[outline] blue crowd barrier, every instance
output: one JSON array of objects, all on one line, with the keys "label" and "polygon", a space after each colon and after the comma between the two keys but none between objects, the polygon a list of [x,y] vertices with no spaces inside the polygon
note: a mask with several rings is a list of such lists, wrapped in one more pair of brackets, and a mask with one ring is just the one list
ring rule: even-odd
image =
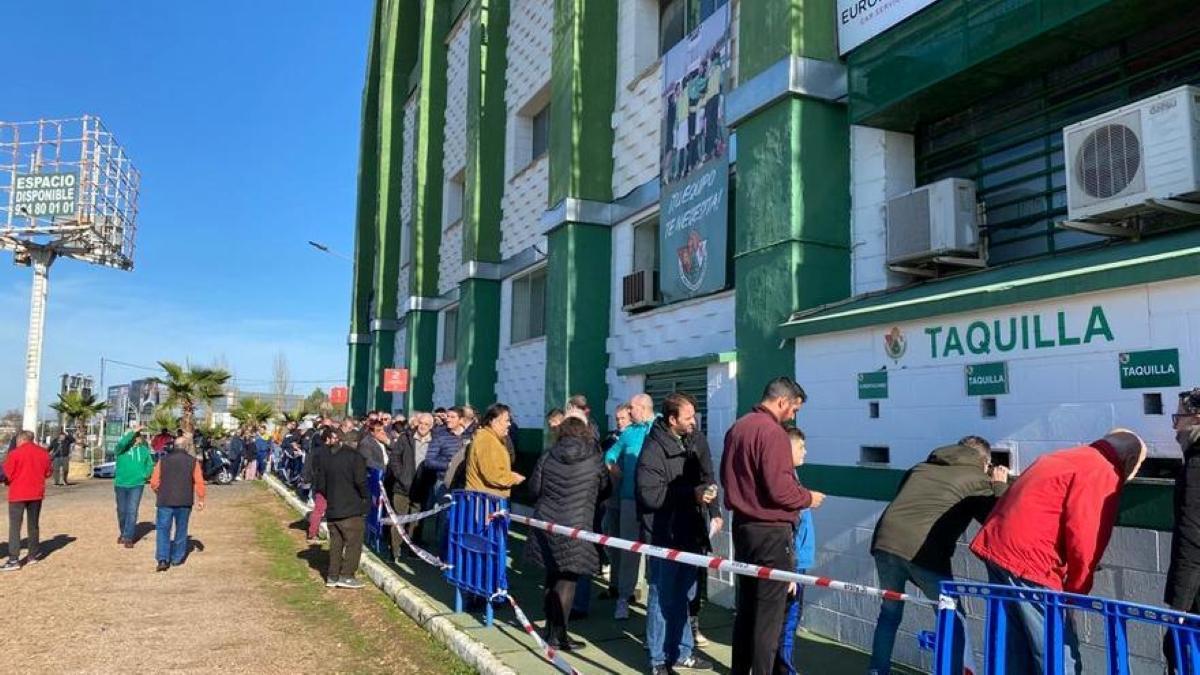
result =
[{"label": "blue crowd barrier", "polygon": [[456,588],[455,612],[463,612],[463,592],[485,600],[485,625],[491,626],[493,617],[493,601],[501,601],[508,588],[507,575],[508,518],[488,518],[494,513],[508,510],[508,500],[490,494],[456,489],[452,494],[451,508],[447,511],[449,523],[445,562],[452,566],[444,572],[445,579]]},{"label": "blue crowd barrier", "polygon": [[387,553],[390,549],[390,537],[382,520],[386,512],[381,500],[387,498],[382,492],[383,470],[368,467],[367,472],[367,481],[370,493],[370,507],[366,518],[365,533],[365,544],[373,551],[382,555]]},{"label": "blue crowd barrier", "polygon": [[1166,639],[1173,647],[1173,670],[1180,675],[1200,675],[1200,616],[1143,605],[1090,596],[990,584],[953,581],[941,583],[941,594],[955,603],[940,603],[937,620],[934,668],[935,675],[952,675],[954,632],[959,629],[954,607],[968,597],[979,598],[986,606],[984,640],[984,675],[1003,675],[1008,673],[1005,648],[1008,630],[1021,628],[1009,626],[1006,608],[1015,603],[1027,603],[1041,608],[1045,617],[1044,644],[1044,675],[1064,675],[1065,628],[1068,611],[1090,613],[1102,617],[1105,631],[1106,673],[1110,675],[1127,675],[1130,671],[1128,648],[1128,623],[1160,627],[1166,632]]}]

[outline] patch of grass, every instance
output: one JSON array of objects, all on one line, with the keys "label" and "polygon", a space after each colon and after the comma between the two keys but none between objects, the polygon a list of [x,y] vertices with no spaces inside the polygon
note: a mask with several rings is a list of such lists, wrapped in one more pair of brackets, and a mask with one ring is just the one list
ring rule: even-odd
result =
[{"label": "patch of grass", "polygon": [[[475,671],[435,640],[383,594],[370,587],[357,593],[370,594],[371,599],[356,606],[357,598],[344,591],[345,597],[339,597],[324,588],[322,581],[314,576],[307,562],[298,556],[296,538],[281,524],[279,515],[264,503],[256,503],[252,507],[257,543],[268,559],[272,593],[300,618],[321,633],[322,639],[340,644],[343,650],[344,666],[353,672],[377,672],[394,669],[384,665],[396,655],[397,645],[403,645],[403,659],[423,672],[434,672],[452,675],[466,675]],[[353,612],[356,607],[365,607],[367,611]]]}]

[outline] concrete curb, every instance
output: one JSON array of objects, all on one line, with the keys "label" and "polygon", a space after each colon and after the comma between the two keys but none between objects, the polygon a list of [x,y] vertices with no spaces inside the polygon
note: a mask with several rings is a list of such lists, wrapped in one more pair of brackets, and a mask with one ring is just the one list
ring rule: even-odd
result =
[{"label": "concrete curb", "polygon": [[[469,636],[445,616],[443,612],[429,603],[408,583],[365,547],[360,567],[377,587],[393,600],[397,606],[419,625],[445,645],[448,649],[477,671],[486,675],[516,675],[515,671],[505,664],[482,643]],[[273,476],[268,475],[265,481],[291,507],[302,514],[307,514],[310,508]],[[322,534],[326,533],[326,526],[322,524]]]}]

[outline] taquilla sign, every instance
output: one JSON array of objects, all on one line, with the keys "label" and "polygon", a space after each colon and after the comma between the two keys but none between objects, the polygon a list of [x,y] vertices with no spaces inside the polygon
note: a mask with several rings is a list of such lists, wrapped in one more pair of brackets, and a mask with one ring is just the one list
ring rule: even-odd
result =
[{"label": "taquilla sign", "polygon": [[1058,303],[1047,302],[1024,306],[1014,306],[981,315],[959,314],[881,327],[873,332],[874,349],[885,360],[879,365],[912,366],[957,363],[965,364],[1059,354],[1075,349],[1082,353],[1111,352],[1143,348],[1149,345],[1148,308],[1145,294],[1122,293],[1083,301],[1071,299]]}]

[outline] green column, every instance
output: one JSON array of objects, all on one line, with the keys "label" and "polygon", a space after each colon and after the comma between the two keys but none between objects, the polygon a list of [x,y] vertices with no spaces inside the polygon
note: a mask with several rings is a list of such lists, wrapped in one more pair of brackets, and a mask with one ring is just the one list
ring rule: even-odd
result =
[{"label": "green column", "polygon": [[352,415],[360,414],[368,407],[370,366],[369,319],[376,248],[376,215],[378,207],[378,126],[381,54],[379,49],[384,0],[377,0],[374,14],[363,99],[355,235],[355,244],[349,346],[348,382],[350,393],[348,412]]},{"label": "green column", "polygon": [[[463,261],[481,263],[485,269],[500,262],[501,204],[505,183],[505,141],[507,108],[505,100],[507,35],[510,0],[476,0],[471,11],[468,91],[467,98],[467,158],[465,176]],[[492,274],[474,271],[460,284],[456,378],[456,399],[481,409],[496,400],[497,359],[499,355],[500,283]]]},{"label": "green column", "polygon": [[[438,267],[441,230],[443,180],[442,151],[445,119],[447,54],[445,40],[449,24],[449,2],[422,2],[424,11],[421,21],[420,74],[415,155],[410,292],[415,297],[428,300],[438,296]],[[406,316],[407,363],[410,373],[409,408],[416,410],[432,410],[433,382],[437,351],[437,311],[418,308]]]},{"label": "green column", "polygon": [[[556,0],[552,56],[549,202],[552,207],[567,199],[611,202],[613,132],[611,126],[615,95],[618,3],[607,0]],[[547,407],[560,406],[571,393],[584,393],[599,411],[607,397],[606,371],[608,362],[606,344],[609,331],[611,234],[608,225],[568,221],[550,233],[546,308],[547,320],[547,347],[545,391]],[[603,424],[604,417],[597,414],[597,421]]]},{"label": "green column", "polygon": [[378,118],[379,138],[378,205],[376,213],[377,249],[374,279],[374,317],[377,323],[371,326],[371,354],[369,374],[370,408],[391,410],[392,394],[382,389],[383,369],[395,366],[395,335],[398,324],[397,304],[398,282],[402,243],[402,224],[400,218],[404,128],[404,105],[407,98],[409,76],[415,62],[418,47],[419,9],[418,0],[389,0],[384,11],[380,48],[382,63]]},{"label": "green column", "polygon": [[[736,310],[735,328],[738,358],[738,409],[744,412],[756,403],[766,382],[775,376],[795,374],[794,345],[781,345],[777,327],[793,311],[848,297],[850,290],[850,262],[849,129],[845,105],[793,94],[780,98],[737,124],[738,163],[735,208],[734,262]],[[779,60],[794,56],[828,60],[837,59],[833,0],[766,0],[742,3],[739,30],[740,82],[744,83]]]}]

